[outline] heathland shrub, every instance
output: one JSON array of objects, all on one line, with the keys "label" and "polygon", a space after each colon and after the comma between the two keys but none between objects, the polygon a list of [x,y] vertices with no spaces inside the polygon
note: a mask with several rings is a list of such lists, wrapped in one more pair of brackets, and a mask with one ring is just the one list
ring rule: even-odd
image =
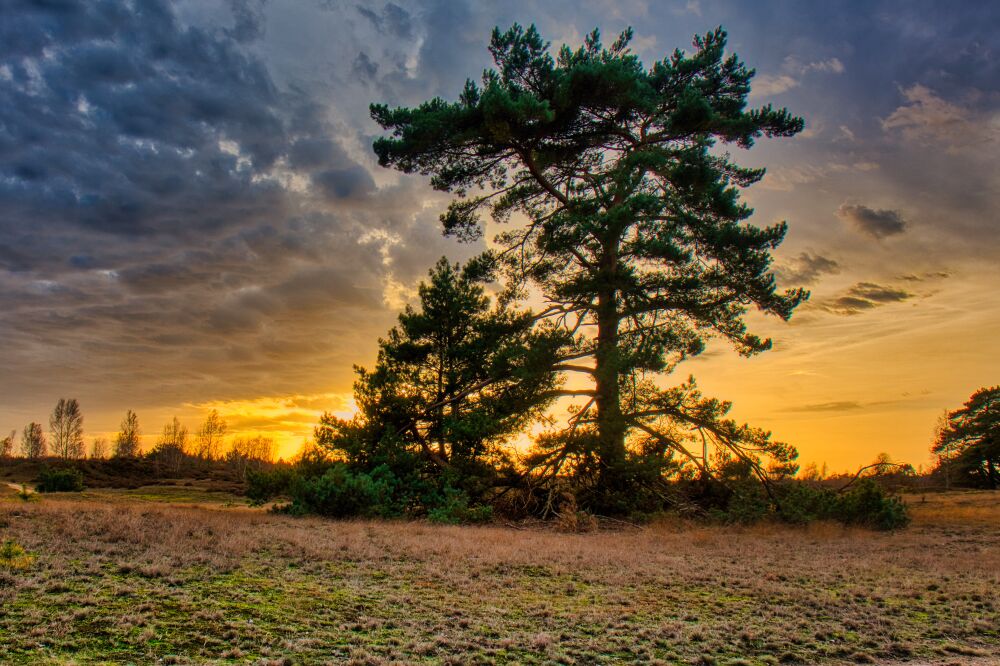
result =
[{"label": "heathland shrub", "polygon": [[39,481],[36,486],[36,490],[43,493],[54,492],[78,492],[84,490],[83,476],[82,472],[75,468],[64,468],[60,469],[44,469],[39,472]]},{"label": "heathland shrub", "polygon": [[817,520],[833,520],[844,524],[882,530],[898,529],[910,523],[905,504],[897,497],[890,495],[874,479],[864,479],[856,485],[841,492],[790,479],[771,486],[771,495],[759,484],[743,481],[736,482],[729,487],[724,505],[709,509],[709,515],[725,523],[748,524],[771,518],[794,524],[804,524]]},{"label": "heathland shrub", "polygon": [[297,476],[290,482],[289,491],[292,501],[289,511],[297,514],[311,513],[336,518],[381,516],[386,517],[398,515],[399,511],[392,501],[395,478],[387,468],[380,467],[369,473],[351,471],[346,464],[336,463],[320,476],[310,477]]},{"label": "heathland shrub", "polygon": [[480,523],[489,522],[493,517],[493,507],[488,505],[470,505],[469,497],[466,492],[449,487],[446,487],[436,503],[428,511],[428,519],[433,522],[448,524]]},{"label": "heathland shrub", "polygon": [[882,530],[890,530],[905,527],[910,521],[905,503],[898,497],[887,494],[883,488],[871,479],[865,479],[854,487],[838,496],[834,518],[848,525],[855,525]]},{"label": "heathland shrub", "polygon": [[259,504],[267,501],[273,498],[288,495],[292,484],[300,474],[294,467],[278,467],[272,470],[248,470],[246,476],[247,488],[246,495],[253,502]]},{"label": "heathland shrub", "polygon": [[32,564],[35,558],[33,554],[29,553],[18,543],[10,539],[6,539],[0,546],[0,568],[13,569],[26,569]]}]

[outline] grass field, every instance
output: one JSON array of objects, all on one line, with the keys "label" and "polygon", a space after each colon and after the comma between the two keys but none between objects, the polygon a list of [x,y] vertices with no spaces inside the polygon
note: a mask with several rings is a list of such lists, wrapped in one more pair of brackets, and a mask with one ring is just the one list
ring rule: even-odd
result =
[{"label": "grass field", "polygon": [[26,557],[0,562],[0,664],[152,664],[621,663],[721,664],[846,663],[993,664],[1000,650],[1000,495],[987,493],[952,493],[910,497],[915,523],[903,532],[883,534],[819,524],[802,529],[774,526],[739,529],[666,523],[639,529],[578,534],[499,527],[443,527],[419,523],[341,522],[290,518],[234,505],[233,497],[186,488],[84,493],[21,500],[8,487],[0,491],[0,539],[13,539],[27,551]]}]

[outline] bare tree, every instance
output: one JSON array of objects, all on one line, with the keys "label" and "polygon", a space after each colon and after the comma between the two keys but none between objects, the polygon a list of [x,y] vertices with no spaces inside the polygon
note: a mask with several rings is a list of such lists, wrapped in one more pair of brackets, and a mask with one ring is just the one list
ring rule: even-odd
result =
[{"label": "bare tree", "polygon": [[83,418],[78,401],[74,398],[70,399],[60,398],[50,418],[50,428],[52,435],[52,446],[54,455],[64,458],[84,458],[85,450],[83,435]]},{"label": "bare tree", "polygon": [[212,410],[199,430],[196,436],[196,444],[195,455],[202,459],[213,460],[221,457],[223,439],[227,430],[227,424],[220,416],[216,410]]},{"label": "bare tree", "polygon": [[25,458],[34,459],[45,457],[47,454],[47,445],[44,433],[41,424],[32,422],[24,427],[21,439],[21,453]]},{"label": "bare tree", "polygon": [[249,468],[259,468],[264,464],[273,461],[275,447],[273,438],[260,435],[250,437],[238,437],[233,440],[232,447],[226,456],[226,461],[244,475]]},{"label": "bare tree", "polygon": [[136,457],[140,451],[140,439],[141,435],[138,421],[136,413],[130,409],[127,412],[120,425],[120,429],[115,438],[113,455],[116,457],[131,458]]},{"label": "bare tree", "polygon": [[92,442],[90,454],[90,459],[103,459],[107,457],[108,449],[108,440],[104,437],[95,437]]},{"label": "bare tree", "polygon": [[184,459],[188,453],[188,428],[180,423],[179,419],[175,416],[172,421],[164,426],[162,434],[151,453],[155,457],[175,471],[179,470]]},{"label": "bare tree", "polygon": [[0,440],[0,458],[9,458],[13,456],[14,443],[16,436],[16,430],[12,430],[9,435],[2,440]]}]

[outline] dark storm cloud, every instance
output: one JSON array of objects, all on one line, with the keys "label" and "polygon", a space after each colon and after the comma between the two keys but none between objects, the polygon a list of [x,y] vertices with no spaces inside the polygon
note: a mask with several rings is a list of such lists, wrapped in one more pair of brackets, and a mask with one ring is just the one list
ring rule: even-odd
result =
[{"label": "dark storm cloud", "polygon": [[891,236],[901,234],[906,230],[907,224],[899,211],[888,209],[874,209],[864,205],[850,205],[845,203],[838,207],[837,215],[847,222],[856,230],[872,238],[879,240]]},{"label": "dark storm cloud", "polygon": [[802,252],[792,260],[778,266],[775,271],[776,275],[784,284],[793,285],[812,285],[823,275],[840,273],[841,265],[836,261],[820,255],[808,252]]},{"label": "dark storm cloud", "polygon": [[823,305],[824,309],[837,314],[852,315],[876,308],[883,305],[899,302],[912,298],[914,294],[898,288],[869,282],[859,282],[831,301]]},{"label": "dark storm cloud", "polygon": [[409,39],[413,37],[413,20],[409,12],[398,5],[391,2],[385,5],[379,13],[363,5],[356,5],[357,11],[374,26],[378,31],[399,39]]},{"label": "dark storm cloud", "polygon": [[49,225],[83,226],[117,235],[216,233],[233,226],[280,214],[285,204],[281,188],[264,174],[284,151],[289,131],[281,112],[284,101],[271,83],[263,66],[240,52],[231,38],[219,33],[179,25],[168,6],[155,2],[142,2],[134,9],[110,3],[85,4],[71,10],[65,5],[18,4],[5,12],[5,28],[22,36],[20,43],[4,43],[0,59],[12,78],[0,82],[0,204],[4,236],[20,236],[15,220],[34,219]]},{"label": "dark storm cloud", "polygon": [[335,200],[361,197],[374,191],[375,185],[373,178],[366,168],[353,164],[351,167],[330,169],[313,174],[312,181],[328,199]]},{"label": "dark storm cloud", "polygon": [[229,0],[228,4],[232,12],[235,24],[229,33],[236,41],[245,42],[260,38],[264,33],[266,27],[263,14],[265,0]]},{"label": "dark storm cloud", "polygon": [[353,70],[358,79],[363,82],[367,82],[375,79],[379,68],[378,63],[374,62],[365,52],[359,52],[353,63]]}]

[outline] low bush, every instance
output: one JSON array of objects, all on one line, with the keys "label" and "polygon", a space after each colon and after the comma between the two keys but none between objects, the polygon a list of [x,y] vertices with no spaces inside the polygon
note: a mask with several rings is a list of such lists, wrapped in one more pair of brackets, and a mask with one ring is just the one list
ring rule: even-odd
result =
[{"label": "low bush", "polygon": [[63,468],[61,469],[44,469],[39,472],[39,480],[35,490],[42,493],[61,492],[78,492],[84,490],[83,476],[82,472],[75,468]]},{"label": "low bush", "polygon": [[254,504],[260,504],[277,497],[288,496],[292,485],[299,474],[295,468],[289,467],[278,467],[272,470],[248,470],[246,476],[247,487],[246,495]]},{"label": "low bush", "polygon": [[484,523],[493,520],[493,507],[489,505],[470,505],[470,500],[466,492],[449,487],[446,487],[439,500],[429,510],[427,516],[431,522],[447,524]]},{"label": "low bush", "polygon": [[29,553],[18,543],[10,539],[6,539],[0,546],[0,568],[13,569],[25,569],[31,566],[35,558],[33,554]]},{"label": "low bush", "polygon": [[336,518],[361,517],[388,517],[399,515],[399,509],[392,501],[395,478],[387,468],[379,467],[370,473],[352,472],[345,463],[336,463],[320,476],[310,477],[295,476],[290,483],[289,492],[292,499],[289,511],[296,514],[311,513]]},{"label": "low bush", "polygon": [[856,486],[838,496],[835,518],[848,525],[856,525],[881,530],[890,530],[905,527],[910,521],[905,503],[898,497],[887,494],[883,488],[872,479],[865,479]]},{"label": "low bush", "polygon": [[910,521],[905,505],[900,498],[889,494],[874,479],[864,479],[856,485],[841,492],[794,480],[788,480],[772,486],[773,499],[760,484],[740,481],[729,487],[727,499],[723,504],[709,509],[708,514],[723,523],[750,524],[769,517],[793,524],[804,524],[817,520],[832,520],[847,525],[882,530],[891,530],[905,527]]}]

